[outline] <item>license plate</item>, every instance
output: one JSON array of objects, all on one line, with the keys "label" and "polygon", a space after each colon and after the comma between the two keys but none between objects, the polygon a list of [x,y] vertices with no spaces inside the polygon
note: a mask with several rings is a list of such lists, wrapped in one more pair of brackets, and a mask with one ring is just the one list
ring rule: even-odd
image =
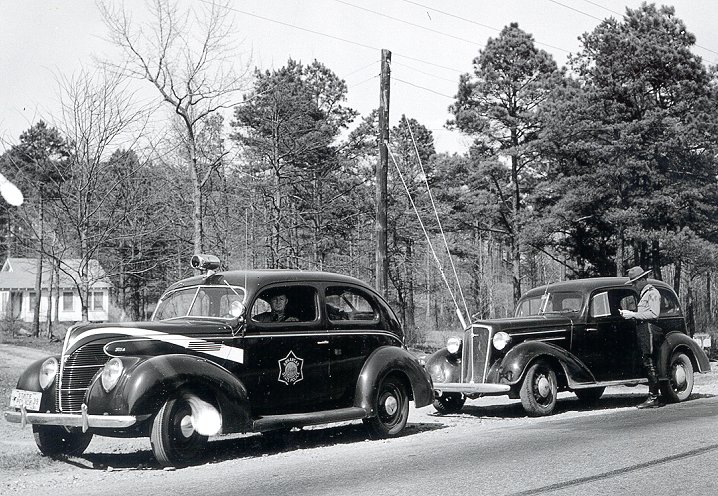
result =
[{"label": "license plate", "polygon": [[24,406],[26,410],[33,411],[39,411],[42,397],[42,392],[24,391],[26,390],[13,389],[11,393],[10,403],[10,407],[19,408]]}]

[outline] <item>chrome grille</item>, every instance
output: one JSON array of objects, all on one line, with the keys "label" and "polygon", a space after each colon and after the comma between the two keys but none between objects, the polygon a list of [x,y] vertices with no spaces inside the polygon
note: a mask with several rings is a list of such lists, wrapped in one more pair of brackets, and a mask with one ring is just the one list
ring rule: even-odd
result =
[{"label": "chrome grille", "polygon": [[68,356],[63,358],[64,362],[61,368],[61,372],[58,382],[57,395],[57,406],[59,411],[67,413],[79,413],[86,393],[94,376],[104,365],[111,358],[102,351],[106,343],[102,343],[93,343],[82,346]]},{"label": "chrome grille", "polygon": [[462,354],[462,382],[484,383],[486,378],[489,348],[490,331],[488,327],[473,326],[465,331]]}]

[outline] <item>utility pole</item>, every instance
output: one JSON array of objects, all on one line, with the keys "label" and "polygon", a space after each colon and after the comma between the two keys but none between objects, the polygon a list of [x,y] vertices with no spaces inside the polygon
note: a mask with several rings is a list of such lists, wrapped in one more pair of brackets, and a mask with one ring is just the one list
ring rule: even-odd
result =
[{"label": "utility pole", "polygon": [[389,122],[390,73],[391,51],[382,48],[381,58],[380,96],[379,113],[379,159],[376,170],[376,220],[375,224],[376,238],[376,290],[386,298],[388,294],[387,217],[387,182],[388,160]]}]

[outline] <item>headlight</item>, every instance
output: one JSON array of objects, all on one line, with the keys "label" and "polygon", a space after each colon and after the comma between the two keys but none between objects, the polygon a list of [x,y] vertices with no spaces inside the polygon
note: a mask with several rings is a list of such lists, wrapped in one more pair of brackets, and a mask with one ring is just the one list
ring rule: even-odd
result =
[{"label": "headlight", "polygon": [[505,332],[501,331],[496,333],[493,337],[492,342],[494,347],[498,350],[503,350],[508,344],[511,340],[511,336]]},{"label": "headlight", "polygon": [[102,385],[104,390],[109,393],[116,385],[123,372],[124,368],[122,361],[116,357],[109,360],[104,367],[101,376]]},{"label": "headlight", "polygon": [[39,375],[39,382],[42,389],[45,390],[53,383],[57,373],[58,367],[58,361],[54,357],[50,357],[44,361],[41,367]]},{"label": "headlight", "polygon": [[452,354],[456,354],[459,352],[462,343],[460,338],[456,337],[450,337],[447,341],[446,347],[449,353]]}]

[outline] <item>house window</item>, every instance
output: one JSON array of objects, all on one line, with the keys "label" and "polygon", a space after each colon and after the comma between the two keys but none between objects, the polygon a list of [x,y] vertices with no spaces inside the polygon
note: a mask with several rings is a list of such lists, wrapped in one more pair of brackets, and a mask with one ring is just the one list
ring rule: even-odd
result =
[{"label": "house window", "polygon": [[100,311],[104,310],[104,296],[103,292],[92,292],[92,311]]},{"label": "house window", "polygon": [[70,291],[65,291],[67,292],[63,292],[63,311],[66,312],[70,312],[74,310],[74,293]]},{"label": "house window", "polygon": [[29,307],[30,311],[33,311],[35,307],[36,303],[36,297],[37,297],[35,292],[30,292],[29,295]]}]

